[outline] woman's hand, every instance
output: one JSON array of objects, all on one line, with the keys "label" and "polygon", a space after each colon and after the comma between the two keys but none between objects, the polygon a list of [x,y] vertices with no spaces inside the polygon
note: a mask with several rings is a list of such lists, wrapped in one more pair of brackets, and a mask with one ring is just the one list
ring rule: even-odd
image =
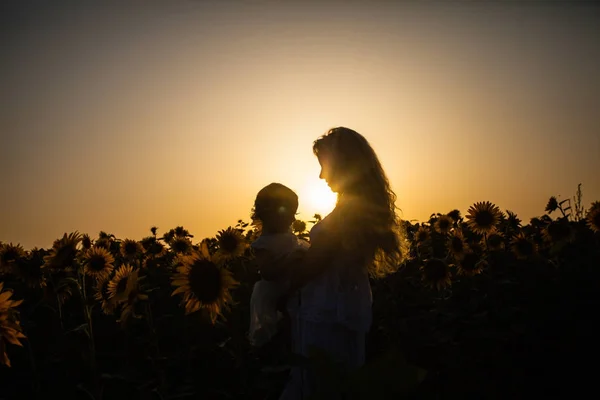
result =
[{"label": "woman's hand", "polygon": [[261,249],[255,251],[255,258],[257,262],[258,268],[263,279],[273,281],[287,278],[291,272],[301,267],[302,261],[306,252],[306,249],[299,249],[278,257],[274,257],[271,252]]}]

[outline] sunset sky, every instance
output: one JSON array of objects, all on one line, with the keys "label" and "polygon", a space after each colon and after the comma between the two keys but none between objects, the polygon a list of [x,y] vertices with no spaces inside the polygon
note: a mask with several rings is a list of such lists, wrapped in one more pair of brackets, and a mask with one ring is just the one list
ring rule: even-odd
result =
[{"label": "sunset sky", "polygon": [[300,219],[328,211],[317,204],[311,191],[324,187],[318,177],[319,165],[312,153],[312,142],[332,126],[347,126],[363,134],[375,148],[397,196],[403,219],[427,220],[430,214],[459,208],[464,214],[473,202],[488,200],[517,213],[523,221],[542,214],[549,196],[572,197],[581,182],[586,207],[600,198],[600,6],[559,2],[434,3],[418,6],[408,2],[270,2],[188,1],[132,2],[136,7],[113,2],[81,1],[23,1],[14,6],[1,5],[0,116],[0,168],[4,185],[0,197],[0,241],[47,248],[65,232],[79,231],[95,237],[102,230],[122,238],[142,239],[155,224],[160,234],[181,224],[199,240],[248,217],[257,190],[274,181],[286,184],[300,195]]}]

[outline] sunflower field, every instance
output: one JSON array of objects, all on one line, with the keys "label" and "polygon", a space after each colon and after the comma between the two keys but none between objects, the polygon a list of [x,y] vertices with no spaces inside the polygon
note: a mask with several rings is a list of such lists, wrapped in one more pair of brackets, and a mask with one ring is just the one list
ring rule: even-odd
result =
[{"label": "sunflower field", "polygon": [[[317,353],[307,361],[290,356],[285,343],[275,341],[258,350],[248,344],[249,302],[252,289],[259,276],[249,245],[260,234],[257,227],[242,221],[200,241],[181,226],[160,234],[155,226],[142,240],[122,239],[104,232],[93,238],[78,232],[66,233],[48,249],[28,249],[14,243],[0,243],[0,399],[60,398],[65,399],[276,399],[287,378],[286,363],[307,362],[328,380],[331,387],[321,388],[317,398],[328,398],[328,390],[343,391],[347,399],[428,398],[512,398],[562,393],[569,397],[593,383],[592,378],[600,341],[597,330],[600,280],[600,201],[587,208],[551,197],[543,215],[524,223],[518,216],[487,201],[474,203],[463,217],[459,210],[433,214],[425,223],[404,223],[410,253],[396,274],[372,281],[374,322],[367,339],[367,365],[349,377]],[[306,240],[308,228],[320,218],[317,214],[314,221],[293,223],[294,232]]]}]

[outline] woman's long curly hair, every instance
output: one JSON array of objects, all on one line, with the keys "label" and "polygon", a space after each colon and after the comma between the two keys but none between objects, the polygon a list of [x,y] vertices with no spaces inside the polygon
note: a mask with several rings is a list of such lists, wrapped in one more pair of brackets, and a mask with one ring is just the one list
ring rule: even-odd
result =
[{"label": "woman's long curly hair", "polygon": [[319,160],[325,160],[331,166],[333,178],[336,182],[336,189],[338,193],[338,203],[331,215],[335,225],[335,231],[339,232],[343,248],[347,251],[358,252],[367,262],[369,274],[376,278],[385,276],[396,271],[403,262],[407,253],[407,243],[403,226],[396,212],[396,195],[391,188],[385,173],[374,150],[365,138],[355,131],[344,127],[337,127],[330,130],[313,143],[313,151]]}]

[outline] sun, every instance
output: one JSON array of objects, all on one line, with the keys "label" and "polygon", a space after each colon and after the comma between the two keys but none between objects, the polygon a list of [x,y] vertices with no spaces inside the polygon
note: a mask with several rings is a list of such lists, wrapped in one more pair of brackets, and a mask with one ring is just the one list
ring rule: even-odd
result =
[{"label": "sun", "polygon": [[330,213],[334,209],[337,199],[337,195],[333,193],[324,181],[319,179],[320,180],[311,180],[307,182],[301,195],[300,200],[301,207],[306,212],[312,216],[314,213],[318,213],[324,216]]}]

